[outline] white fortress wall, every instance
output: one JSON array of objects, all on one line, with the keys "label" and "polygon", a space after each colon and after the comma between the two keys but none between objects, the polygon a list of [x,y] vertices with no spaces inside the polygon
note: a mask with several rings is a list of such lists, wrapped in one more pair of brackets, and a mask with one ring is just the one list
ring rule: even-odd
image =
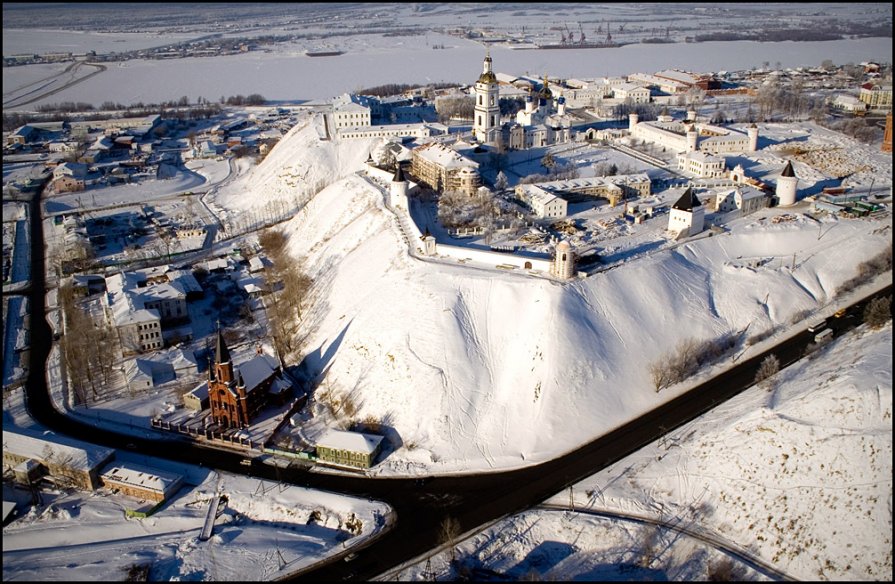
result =
[{"label": "white fortress wall", "polygon": [[552,259],[535,258],[509,253],[504,253],[473,249],[445,244],[437,243],[436,250],[438,255],[450,257],[460,260],[467,260],[492,266],[510,265],[522,269],[529,269],[549,273],[552,265]]}]

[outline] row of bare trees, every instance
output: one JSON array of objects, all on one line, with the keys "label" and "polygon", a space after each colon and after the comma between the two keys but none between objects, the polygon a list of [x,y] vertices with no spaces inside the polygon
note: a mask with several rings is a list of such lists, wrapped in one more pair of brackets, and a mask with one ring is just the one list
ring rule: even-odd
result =
[{"label": "row of bare trees", "polygon": [[229,236],[255,231],[262,228],[271,226],[291,218],[315,195],[328,186],[327,180],[321,179],[309,188],[305,188],[300,192],[292,196],[289,200],[281,198],[269,201],[263,205],[242,211],[229,225]]},{"label": "row of bare trees", "polygon": [[299,348],[299,330],[307,300],[313,281],[302,269],[302,265],[289,255],[287,248],[288,239],[281,230],[267,229],[259,234],[259,242],[264,249],[272,263],[265,271],[266,288],[268,292],[266,298],[266,308],[274,344],[280,357],[284,358]]},{"label": "row of bare trees", "polygon": [[65,366],[77,404],[88,404],[99,397],[99,389],[109,384],[112,379],[115,361],[112,357],[118,350],[117,336],[112,328],[106,324],[105,319],[94,320],[78,303],[76,294],[71,284],[67,283],[59,288],[59,301],[64,321],[64,334],[61,339],[61,351]]},{"label": "row of bare trees", "polygon": [[711,339],[700,341],[691,338],[683,340],[676,349],[664,355],[649,366],[649,372],[656,392],[687,379],[696,373],[701,368],[717,361],[735,346],[735,337],[728,334],[716,339]]}]

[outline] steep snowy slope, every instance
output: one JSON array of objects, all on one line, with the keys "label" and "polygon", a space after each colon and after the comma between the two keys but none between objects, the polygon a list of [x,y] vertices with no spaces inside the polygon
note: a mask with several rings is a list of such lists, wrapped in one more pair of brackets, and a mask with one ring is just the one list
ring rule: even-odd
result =
[{"label": "steep snowy slope", "polygon": [[[394,216],[383,204],[382,193],[359,176],[346,176],[318,194],[282,228],[289,236],[289,250],[317,282],[305,323],[305,362],[313,373],[328,372],[322,390],[351,401],[357,412],[321,422],[345,425],[366,420],[382,422],[393,449],[376,472],[446,472],[513,467],[551,458],[580,444],[680,393],[685,387],[673,387],[656,394],[647,367],[686,339],[704,340],[745,331],[745,335],[789,324],[794,315],[827,304],[840,283],[854,275],[854,266],[891,244],[891,231],[878,222],[837,220],[821,225],[796,213],[778,224],[770,220],[782,212],[770,209],[734,222],[730,233],[690,242],[582,280],[564,284],[490,269],[416,260],[408,255]],[[321,142],[313,123],[291,132],[247,179],[231,186],[217,201],[238,211],[247,200],[258,206],[289,191],[292,179],[307,183],[359,170],[377,141]],[[313,440],[316,431],[313,425],[306,434]]]}]

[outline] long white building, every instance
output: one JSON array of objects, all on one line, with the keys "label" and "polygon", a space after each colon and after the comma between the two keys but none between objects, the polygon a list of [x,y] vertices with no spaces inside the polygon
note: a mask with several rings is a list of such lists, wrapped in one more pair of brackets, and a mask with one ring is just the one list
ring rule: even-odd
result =
[{"label": "long white building", "polygon": [[568,197],[583,197],[606,198],[613,207],[623,199],[647,197],[651,194],[651,182],[647,174],[620,175],[601,177],[580,178],[529,184],[516,185],[515,192],[516,196],[530,206],[537,217],[564,217],[567,213]]},{"label": "long white building", "polygon": [[349,128],[366,127],[371,125],[371,121],[373,106],[373,98],[352,94],[343,94],[333,100],[332,113],[333,125],[336,131],[342,128]]},{"label": "long white building", "polygon": [[752,123],[745,133],[729,128],[699,122],[694,120],[668,121],[668,117],[662,115],[660,120],[640,122],[638,114],[629,114],[629,130],[632,137],[667,148],[675,152],[686,152],[699,151],[713,154],[755,152],[758,148],[759,129]]}]

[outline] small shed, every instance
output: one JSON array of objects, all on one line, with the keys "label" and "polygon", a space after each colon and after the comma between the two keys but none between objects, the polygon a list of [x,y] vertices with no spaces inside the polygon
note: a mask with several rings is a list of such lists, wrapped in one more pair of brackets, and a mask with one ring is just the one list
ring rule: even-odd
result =
[{"label": "small shed", "polygon": [[209,406],[209,400],[208,383],[205,381],[197,387],[183,395],[183,402],[185,407],[197,411],[201,411],[207,409]]}]

